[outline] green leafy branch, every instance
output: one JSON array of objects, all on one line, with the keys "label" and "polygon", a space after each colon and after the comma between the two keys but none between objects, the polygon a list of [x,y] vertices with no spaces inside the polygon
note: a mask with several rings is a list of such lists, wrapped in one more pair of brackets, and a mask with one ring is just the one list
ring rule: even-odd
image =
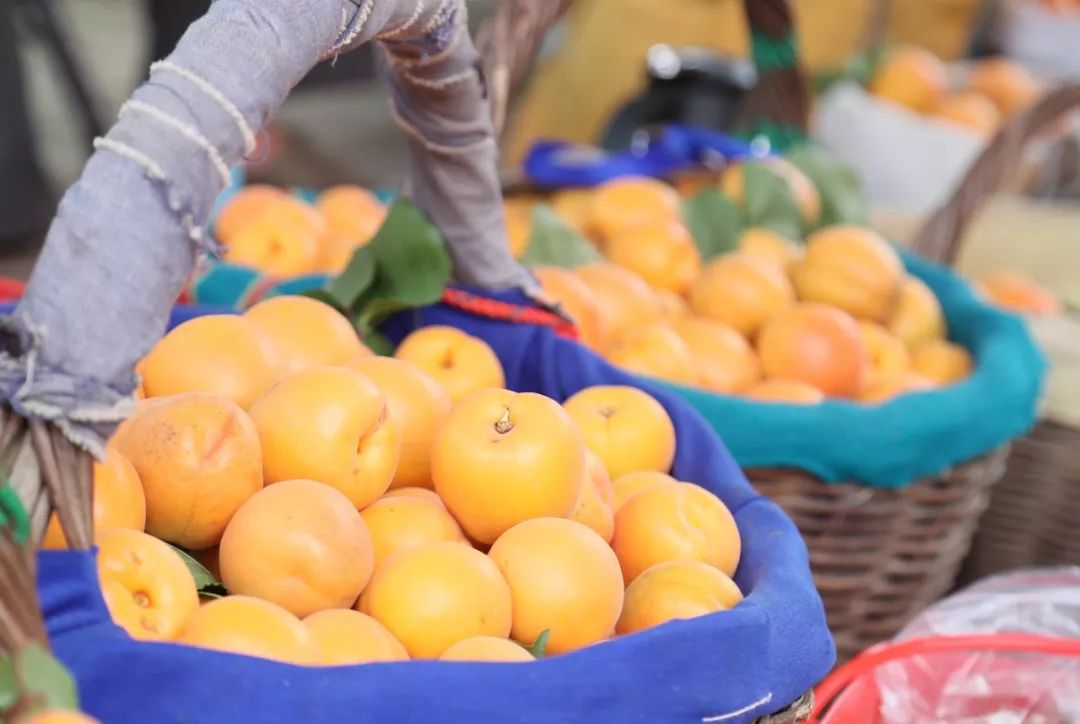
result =
[{"label": "green leafy branch", "polygon": [[438,301],[450,279],[450,258],[440,233],[411,201],[400,196],[391,205],[384,223],[368,244],[356,250],[346,269],[324,289],[312,290],[304,294],[330,304],[347,315],[368,346],[378,353],[387,354],[392,351],[389,341],[377,332],[377,325],[395,312],[429,305]]},{"label": "green leafy branch", "polygon": [[570,269],[601,260],[601,255],[591,243],[559,217],[549,205],[538,203],[533,206],[529,240],[521,262],[528,267],[545,266],[555,266]]},{"label": "green leafy branch", "polygon": [[802,217],[798,200],[787,180],[764,162],[745,162],[743,172],[743,198],[740,205],[714,185],[707,185],[682,204],[682,217],[703,259],[707,260],[735,249],[743,232],[750,227],[766,227],[797,242],[818,228],[843,223],[866,224],[869,216],[868,203],[857,176],[848,166],[814,146],[803,144],[783,157],[803,173],[816,188],[821,199],[821,215],[816,224],[808,225]]},{"label": "green leafy branch", "polygon": [[220,598],[228,595],[228,591],[224,585],[216,576],[185,550],[174,545],[169,544],[182,560],[194,578],[198,592],[202,596],[210,598]]}]

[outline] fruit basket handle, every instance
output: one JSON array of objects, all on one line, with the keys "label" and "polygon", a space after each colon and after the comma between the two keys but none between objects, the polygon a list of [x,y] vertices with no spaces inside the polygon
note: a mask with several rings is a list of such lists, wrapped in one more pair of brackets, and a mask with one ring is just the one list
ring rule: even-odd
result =
[{"label": "fruit basket handle", "polygon": [[951,265],[955,262],[964,232],[974,215],[1004,183],[1010,170],[1020,161],[1025,145],[1066,112],[1080,105],[1080,82],[1063,84],[1046,92],[1038,102],[1006,121],[970,167],[949,198],[925,223],[912,242],[913,251],[940,263]]},{"label": "fruit basket handle", "polygon": [[560,20],[572,4],[572,0],[502,0],[493,15],[482,24],[476,35],[476,46],[483,59],[483,66],[487,83],[493,130],[496,138],[501,136],[506,124],[511,98],[524,81],[548,33]]},{"label": "fruit basket handle", "polygon": [[774,148],[782,148],[805,140],[809,119],[809,88],[799,64],[793,14],[790,0],[744,0],[744,9],[750,36],[752,57],[757,73],[757,82],[744,100],[738,123],[742,130],[755,136],[767,138]]},{"label": "fruit basket handle", "polygon": [[0,657],[32,641],[46,643],[34,585],[34,551],[54,508],[71,549],[85,550],[93,546],[91,454],[100,454],[114,427],[131,411],[135,364],[165,330],[171,308],[200,254],[217,248],[203,230],[214,198],[227,181],[230,167],[255,148],[255,132],[314,64],[372,40],[380,40],[389,61],[394,117],[408,137],[412,153],[413,196],[447,238],[460,281],[482,287],[536,284],[508,253],[495,160],[496,151],[476,52],[467,31],[465,0],[218,0],[187,32],[171,55],[151,67],[150,79],[133,93],[112,129],[100,139],[79,180],[65,194],[22,299],[13,315],[0,318],[0,467],[7,476],[0,485]]}]

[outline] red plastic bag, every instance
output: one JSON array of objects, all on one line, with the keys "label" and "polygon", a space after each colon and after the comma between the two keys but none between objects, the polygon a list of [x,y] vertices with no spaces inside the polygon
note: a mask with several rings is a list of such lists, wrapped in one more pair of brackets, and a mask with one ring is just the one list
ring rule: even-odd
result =
[{"label": "red plastic bag", "polygon": [[988,579],[930,608],[904,629],[897,641],[872,648],[835,672],[819,686],[814,720],[822,724],[857,722],[891,724],[914,722],[937,724],[1059,722],[1080,721],[1080,568],[1017,573]]}]

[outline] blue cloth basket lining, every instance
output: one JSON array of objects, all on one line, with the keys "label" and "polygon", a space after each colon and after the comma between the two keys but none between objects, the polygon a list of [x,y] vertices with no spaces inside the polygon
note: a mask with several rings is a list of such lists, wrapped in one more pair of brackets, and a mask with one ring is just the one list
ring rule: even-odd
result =
[{"label": "blue cloth basket lining", "polygon": [[[748,597],[731,611],[671,624],[528,665],[453,663],[422,661],[330,668],[307,668],[176,645],[133,641],[111,622],[98,591],[94,553],[50,551],[39,554],[39,591],[48,629],[57,655],[74,671],[85,710],[110,724],[134,721],[220,723],[246,721],[289,724],[301,721],[476,724],[480,722],[531,722],[558,724],[609,722],[746,722],[786,707],[825,675],[834,663],[834,648],[808,568],[806,549],[791,521],[772,503],[754,492],[720,441],[697,413],[673,394],[622,373],[574,342],[558,338],[548,329],[476,318],[441,305],[392,320],[385,331],[397,340],[418,324],[451,324],[486,340],[501,358],[511,389],[539,392],[560,400],[589,385],[632,384],[646,389],[662,403],[675,423],[679,439],[674,474],[716,492],[733,509],[745,546],[735,580]],[[526,303],[519,294],[500,295],[505,302]],[[178,310],[174,323],[199,312]]]}]

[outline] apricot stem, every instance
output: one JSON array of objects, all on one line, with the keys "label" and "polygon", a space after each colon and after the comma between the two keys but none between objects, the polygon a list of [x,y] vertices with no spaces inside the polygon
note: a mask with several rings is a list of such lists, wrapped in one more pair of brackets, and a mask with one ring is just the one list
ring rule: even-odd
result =
[{"label": "apricot stem", "polygon": [[148,594],[142,591],[137,591],[133,593],[133,599],[137,606],[144,608],[149,607],[150,601]]},{"label": "apricot stem", "polygon": [[513,429],[513,423],[509,420],[510,412],[509,408],[504,408],[504,412],[498,421],[494,425],[496,432],[503,434],[507,433]]}]

